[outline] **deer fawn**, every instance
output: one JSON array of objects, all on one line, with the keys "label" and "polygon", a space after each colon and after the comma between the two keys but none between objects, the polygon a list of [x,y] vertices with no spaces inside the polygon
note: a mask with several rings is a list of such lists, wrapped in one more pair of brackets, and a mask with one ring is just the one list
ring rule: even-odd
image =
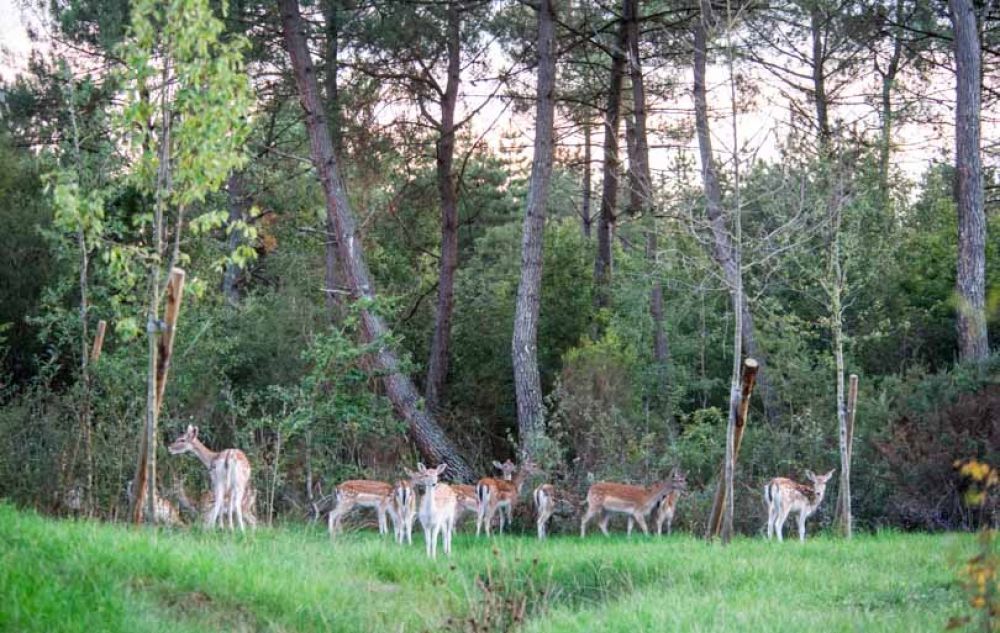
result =
[{"label": "deer fawn", "polygon": [[402,544],[405,538],[408,544],[412,545],[412,529],[417,510],[416,494],[410,480],[399,480],[393,487],[390,510],[395,526],[395,534],[397,542]]},{"label": "deer fawn", "polygon": [[479,500],[474,486],[463,484],[450,484],[456,495],[457,500],[456,519],[456,523],[467,513],[471,513],[478,518],[480,507]]},{"label": "deer fawn", "polygon": [[540,472],[536,465],[529,459],[525,459],[519,468],[509,460],[502,464],[494,460],[493,465],[502,472],[504,478],[500,479],[489,477],[481,479],[476,486],[476,490],[479,501],[479,515],[477,519],[477,536],[480,531],[480,527],[484,526],[487,536],[491,535],[493,517],[499,512],[499,530],[502,535],[504,523],[504,511],[508,521],[512,523],[513,509],[517,502],[526,479],[532,474]]},{"label": "deer fawn", "polygon": [[605,482],[599,482],[592,485],[587,494],[587,509],[581,521],[581,537],[585,536],[586,525],[595,515],[602,514],[599,526],[604,535],[608,536],[607,526],[612,513],[628,514],[630,529],[633,520],[638,524],[645,534],[649,534],[646,522],[646,518],[657,503],[675,489],[682,489],[686,484],[684,476],[675,468],[670,478],[662,482],[646,487]]},{"label": "deer fawn", "polygon": [[[687,491],[686,474],[674,470],[674,481],[675,487],[661,500],[656,512],[655,517],[657,536],[662,535],[662,531],[663,523],[666,522],[668,535],[672,534],[672,522],[675,515],[677,502],[681,492]],[[631,517],[629,521],[631,528]]]},{"label": "deer fawn", "polygon": [[386,515],[392,510],[391,505],[393,497],[393,486],[385,482],[368,480],[348,480],[337,486],[335,491],[336,505],[329,515],[328,520],[328,528],[331,537],[342,530],[342,518],[356,508],[372,508],[376,510],[380,534],[386,534],[388,530]]},{"label": "deer fawn", "polygon": [[806,470],[806,476],[813,485],[801,484],[787,478],[780,477],[770,480],[764,489],[764,501],[768,509],[767,538],[771,538],[776,530],[778,542],[783,540],[783,526],[790,512],[798,512],[799,539],[804,542],[806,532],[805,527],[806,519],[814,513],[823,500],[827,484],[834,474],[835,469],[817,477],[812,471]]},{"label": "deer fawn", "polygon": [[[155,523],[171,526],[178,526],[183,525],[177,506],[168,499],[162,496],[157,493],[155,501]],[[130,479],[127,483],[126,490],[126,496],[130,506],[134,501],[134,481]]]},{"label": "deer fawn", "polygon": [[457,510],[457,496],[450,485],[439,482],[439,477],[447,469],[447,464],[442,463],[437,468],[427,469],[421,462],[416,472],[407,469],[406,472],[414,484],[424,486],[425,492],[420,502],[419,517],[424,532],[427,555],[432,558],[436,558],[438,535],[443,532],[442,538],[444,553],[450,556],[452,538]]},{"label": "deer fawn", "polygon": [[207,526],[214,528],[224,505],[226,507],[230,530],[234,529],[233,518],[234,512],[241,530],[245,531],[243,509],[251,475],[250,464],[245,454],[240,449],[228,449],[218,452],[210,451],[198,438],[198,426],[188,425],[187,430],[168,447],[169,452],[174,455],[190,452],[194,453],[208,469],[214,497],[214,504],[206,521]]}]

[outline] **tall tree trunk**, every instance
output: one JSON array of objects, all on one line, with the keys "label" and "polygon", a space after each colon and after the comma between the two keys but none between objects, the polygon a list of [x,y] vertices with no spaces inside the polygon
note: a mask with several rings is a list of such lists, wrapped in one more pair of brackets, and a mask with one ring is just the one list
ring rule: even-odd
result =
[{"label": "tall tree trunk", "polygon": [[522,232],[521,257],[521,273],[517,294],[512,343],[512,356],[518,415],[519,446],[522,457],[536,457],[541,439],[544,433],[544,413],[540,378],[537,359],[537,336],[543,261],[543,234],[553,161],[553,133],[555,101],[555,14],[552,0],[540,0],[538,7],[538,66],[534,149],[530,186],[527,197]]},{"label": "tall tree trunk", "polygon": [[456,185],[452,171],[456,136],[454,121],[460,77],[460,35],[461,19],[460,8],[456,0],[447,5],[447,38],[448,60],[447,81],[441,105],[440,135],[437,146],[436,158],[437,180],[441,206],[441,247],[437,305],[435,324],[431,344],[427,375],[425,396],[428,408],[432,411],[437,411],[442,401],[448,372],[449,362],[455,274],[458,261],[458,206]]},{"label": "tall tree trunk", "polygon": [[826,55],[826,46],[824,17],[817,6],[810,10],[810,31],[812,42],[813,99],[816,110],[816,120],[821,149],[827,148],[831,135],[829,120],[824,67]]},{"label": "tall tree trunk", "polygon": [[[339,41],[341,18],[341,5],[344,0],[324,0],[323,9],[326,32],[326,53],[324,63],[324,81],[331,139],[335,155],[341,157],[343,152],[342,137],[341,108],[338,85],[339,55]],[[337,258],[336,232],[333,226],[327,221],[324,243],[324,266],[325,302],[332,321],[338,321],[340,314],[340,290],[343,285],[338,271]]]},{"label": "tall tree trunk", "polygon": [[[352,300],[374,300],[375,293],[363,252],[356,233],[356,220],[341,178],[317,84],[315,69],[308,51],[306,35],[297,0],[279,0],[283,29],[283,34],[306,119],[312,161],[324,191],[328,222],[334,229],[336,235],[338,262]],[[397,414],[407,422],[411,436],[425,460],[434,463],[447,462],[452,477],[457,480],[471,481],[476,479],[475,474],[436,422],[420,405],[420,398],[410,378],[402,373],[397,355],[386,344],[373,354],[372,363],[381,373],[387,396],[393,404]],[[361,336],[367,342],[385,340],[390,332],[381,317],[366,309],[361,311]]]},{"label": "tall tree trunk", "polygon": [[661,400],[659,394],[666,386],[666,375],[669,351],[664,325],[663,302],[663,291],[657,270],[657,238],[652,199],[652,183],[649,156],[646,97],[640,53],[640,9],[638,0],[625,0],[624,18],[627,29],[627,48],[628,68],[632,89],[633,116],[630,164],[632,200],[630,204],[634,213],[640,214],[646,226],[646,255],[652,279],[650,294],[650,313],[653,329],[653,343],[652,356],[657,378],[656,383],[657,388],[652,400]]},{"label": "tall tree trunk", "polygon": [[889,177],[894,113],[892,99],[892,93],[900,67],[902,57],[903,37],[902,33],[905,17],[903,0],[896,0],[895,24],[892,29],[893,51],[889,62],[884,72],[879,70],[881,77],[881,124],[879,154],[879,188],[884,210],[888,216],[891,212],[891,198],[889,190]]},{"label": "tall tree trunk", "polygon": [[581,214],[583,237],[589,241],[591,237],[592,217],[591,205],[592,199],[592,133],[591,122],[589,116],[583,125],[584,139],[584,153],[582,204]]},{"label": "tall tree trunk", "polygon": [[954,30],[954,44],[956,64],[956,196],[958,219],[958,258],[956,284],[959,300],[957,326],[960,359],[964,361],[982,361],[989,353],[985,312],[985,251],[986,229],[983,182],[980,149],[981,73],[981,53],[975,9],[972,0],[949,0]]},{"label": "tall tree trunk", "polygon": [[619,172],[619,147],[618,138],[621,115],[621,96],[625,64],[625,55],[627,31],[627,22],[622,20],[612,49],[610,74],[604,123],[604,132],[601,206],[598,221],[598,240],[594,271],[595,287],[595,302],[598,307],[607,307],[610,303],[610,286],[612,266],[612,234],[617,203]]},{"label": "tall tree trunk", "polygon": [[[234,171],[229,177],[227,185],[227,195],[229,211],[228,222],[232,225],[238,222],[244,222],[248,220],[248,213],[250,206],[250,200],[245,187],[245,174],[241,171]],[[235,306],[239,304],[240,298],[240,291],[238,286],[242,272],[242,267],[232,262],[228,262],[223,275],[222,288],[223,294],[229,304]],[[231,230],[229,234],[227,248],[230,255],[237,249],[243,239],[243,233],[239,230]]]},{"label": "tall tree trunk", "polygon": [[[757,378],[757,384],[760,390],[767,419],[772,422],[778,418],[777,406],[765,371],[766,363],[756,344],[752,314],[742,287],[742,272],[735,258],[735,250],[722,205],[722,194],[712,147],[707,101],[706,78],[708,26],[711,19],[711,7],[705,0],[701,0],[701,18],[696,21],[694,32],[694,97],[696,130],[705,196],[705,206],[712,237],[711,255],[721,269],[729,291],[739,287],[738,299],[734,304],[734,317],[739,319],[743,354],[758,361],[760,368]],[[738,378],[739,366],[736,364],[736,382]]]}]

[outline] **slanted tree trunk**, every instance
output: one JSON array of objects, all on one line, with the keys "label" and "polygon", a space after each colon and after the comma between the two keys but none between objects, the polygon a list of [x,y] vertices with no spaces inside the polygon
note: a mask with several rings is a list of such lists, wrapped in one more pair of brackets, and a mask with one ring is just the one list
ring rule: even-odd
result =
[{"label": "slanted tree trunk", "polygon": [[657,401],[659,393],[665,389],[666,375],[669,351],[666,333],[664,328],[663,291],[656,268],[657,260],[657,234],[653,215],[652,188],[647,127],[647,115],[645,87],[640,54],[640,9],[638,0],[625,0],[624,17],[627,30],[627,50],[628,70],[631,82],[633,108],[632,141],[629,145],[632,201],[630,205],[633,212],[641,216],[646,226],[646,255],[652,277],[650,293],[650,312],[653,328],[653,342],[652,355],[657,377],[656,392],[652,399]]},{"label": "slanted tree trunk", "polygon": [[591,172],[592,154],[592,130],[589,116],[583,125],[584,139],[584,148],[582,188],[582,203],[581,214],[583,237],[589,241],[591,237],[592,217],[591,205],[592,195],[592,176]]},{"label": "slanted tree trunk", "polygon": [[543,259],[543,234],[554,154],[553,132],[555,101],[555,14],[552,0],[541,0],[538,4],[538,60],[535,135],[530,186],[527,197],[522,232],[521,255],[521,273],[517,294],[512,341],[512,357],[518,416],[519,447],[522,457],[537,457],[539,442],[544,434],[544,413],[541,384],[537,359],[537,338]]},{"label": "slanted tree trunk", "polygon": [[[356,230],[356,220],[340,175],[338,159],[334,152],[325,112],[320,99],[315,69],[307,47],[306,33],[297,0],[279,0],[285,42],[305,115],[312,161],[324,191],[328,223],[335,231],[338,261],[345,284],[352,300],[375,300],[375,292]],[[399,360],[395,352],[386,345],[373,354],[372,363],[382,374],[386,394],[399,416],[407,422],[411,436],[425,460],[434,463],[447,462],[450,474],[455,480],[474,481],[475,474],[437,423],[420,405],[420,398],[410,378],[402,373]],[[361,310],[361,335],[365,342],[384,341],[390,332],[381,317],[369,310]]]},{"label": "slanted tree trunk", "polygon": [[611,65],[604,123],[604,131],[601,205],[598,221],[598,239],[594,273],[595,287],[595,302],[598,308],[610,305],[610,286],[612,270],[612,242],[618,191],[619,169],[619,144],[618,139],[621,116],[621,96],[625,65],[627,26],[626,21],[622,19],[611,54]]},{"label": "slanted tree trunk", "polygon": [[956,284],[959,299],[957,326],[960,359],[964,361],[982,361],[989,353],[985,312],[985,251],[986,229],[983,182],[980,148],[982,58],[975,9],[972,0],[950,0],[951,19],[954,27],[954,45],[956,64],[956,184],[955,191],[958,219],[958,258]]},{"label": "slanted tree trunk", "polygon": [[441,207],[441,244],[437,307],[428,365],[425,396],[428,408],[432,411],[437,411],[441,403],[448,373],[453,309],[454,283],[458,260],[458,202],[453,170],[456,131],[454,121],[460,77],[460,37],[461,17],[459,4],[453,1],[447,7],[447,42],[448,58],[447,81],[441,104],[440,136],[437,145],[436,159],[437,181]]},{"label": "slanted tree trunk", "polygon": [[756,344],[752,314],[742,287],[742,272],[736,259],[734,246],[722,205],[722,194],[712,146],[707,101],[706,78],[708,29],[711,19],[711,5],[701,0],[701,18],[696,21],[694,29],[694,97],[696,130],[705,196],[705,206],[712,238],[711,255],[720,268],[730,292],[735,288],[739,289],[733,315],[739,320],[743,354],[756,359],[760,366],[756,381],[764,404],[765,414],[769,422],[777,419],[778,413],[765,371],[766,362]]}]

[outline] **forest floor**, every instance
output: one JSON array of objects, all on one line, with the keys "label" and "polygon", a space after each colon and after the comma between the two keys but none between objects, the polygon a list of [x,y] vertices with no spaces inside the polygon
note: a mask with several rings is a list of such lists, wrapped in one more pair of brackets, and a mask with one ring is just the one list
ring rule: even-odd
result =
[{"label": "forest floor", "polygon": [[525,536],[477,539],[465,529],[456,538],[452,558],[426,559],[420,533],[411,547],[401,547],[368,531],[348,533],[332,544],[320,525],[261,529],[243,536],[197,529],[153,530],[85,521],[51,520],[0,504],[0,631],[170,632],[207,631],[527,631],[535,633],[591,631],[942,631],[950,617],[967,611],[956,572],[975,547],[972,536],[885,533],[858,536],[852,541],[820,536],[803,543],[742,538],[725,548],[682,535],[661,538],[556,536],[543,543]]}]

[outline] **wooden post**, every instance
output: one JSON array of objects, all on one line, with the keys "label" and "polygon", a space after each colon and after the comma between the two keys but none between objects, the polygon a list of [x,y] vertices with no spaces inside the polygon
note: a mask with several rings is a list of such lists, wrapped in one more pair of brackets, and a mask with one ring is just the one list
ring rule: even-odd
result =
[{"label": "wooden post", "polygon": [[182,297],[185,278],[185,271],[179,268],[172,268],[167,286],[165,301],[164,325],[159,338],[158,349],[156,379],[156,407],[158,413],[161,409],[163,396],[171,361],[176,324]]},{"label": "wooden post", "polygon": [[90,360],[92,364],[97,362],[101,356],[106,330],[107,324],[105,320],[100,320],[97,326],[96,334],[90,354]]},{"label": "wooden post", "polygon": [[[735,468],[748,415],[750,398],[754,387],[759,366],[758,361],[748,357],[744,362],[741,381],[742,385],[741,396],[737,411],[733,451],[733,468]],[[711,539],[717,537],[721,532],[724,507],[726,503],[724,478],[725,468],[725,457],[720,467],[718,483],[706,531],[706,538]]]},{"label": "wooden post", "polygon": [[157,434],[156,424],[162,404],[162,400],[170,365],[176,325],[184,286],[185,272],[179,268],[173,268],[168,279],[165,298],[166,304],[164,318],[155,350],[156,357],[155,386],[155,402],[152,428],[148,428],[142,435],[140,443],[140,460],[135,479],[135,497],[132,520],[137,524],[142,522],[144,510],[150,523],[155,522],[155,498],[151,493],[155,488],[155,462],[156,446],[152,444]]},{"label": "wooden post", "polygon": [[858,377],[855,373],[849,377],[849,388],[847,404],[846,427],[846,445],[845,458],[841,464],[840,481],[835,514],[837,523],[843,535],[848,538],[852,537],[853,529],[853,520],[851,504],[850,475],[853,453],[853,441],[858,391]]}]

